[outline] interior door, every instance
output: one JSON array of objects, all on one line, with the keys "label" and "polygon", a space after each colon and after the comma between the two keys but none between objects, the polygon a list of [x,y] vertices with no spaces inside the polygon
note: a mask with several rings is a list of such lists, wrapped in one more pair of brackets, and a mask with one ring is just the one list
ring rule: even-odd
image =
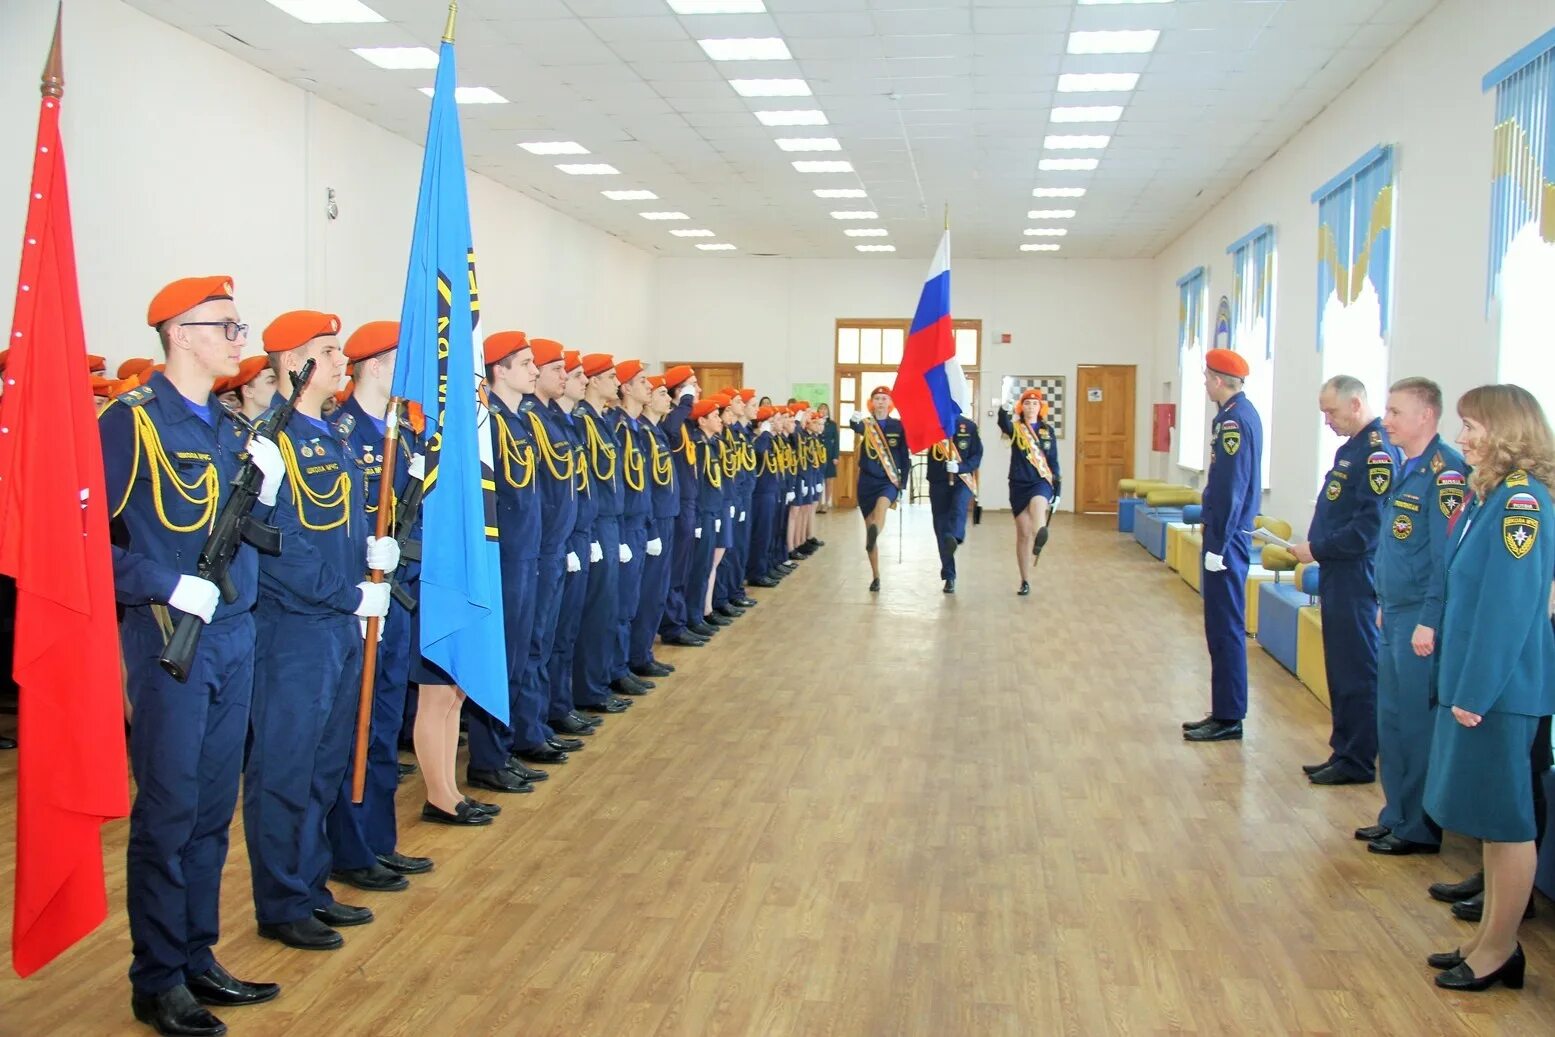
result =
[{"label": "interior door", "polygon": [[1134,426],[1136,369],[1134,365],[1080,365],[1077,370],[1073,402],[1074,426],[1076,430],[1074,492],[1075,509],[1085,513],[1116,513],[1117,481],[1134,475]]}]

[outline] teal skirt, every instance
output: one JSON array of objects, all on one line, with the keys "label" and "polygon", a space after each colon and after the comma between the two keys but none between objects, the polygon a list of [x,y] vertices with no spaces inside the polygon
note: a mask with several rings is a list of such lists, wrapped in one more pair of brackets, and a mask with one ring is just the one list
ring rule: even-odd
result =
[{"label": "teal skirt", "polygon": [[1440,827],[1482,840],[1507,843],[1532,842],[1536,836],[1530,757],[1540,718],[1518,714],[1494,712],[1485,715],[1478,726],[1471,728],[1459,724],[1448,706],[1437,706],[1424,798],[1425,810]]}]

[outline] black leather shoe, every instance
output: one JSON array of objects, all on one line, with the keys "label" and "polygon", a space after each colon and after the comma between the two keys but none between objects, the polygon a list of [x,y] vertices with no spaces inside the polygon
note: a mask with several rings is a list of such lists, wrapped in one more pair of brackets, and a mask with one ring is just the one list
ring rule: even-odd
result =
[{"label": "black leather shoe", "polygon": [[748,610],[756,606],[760,603],[754,599],[741,595],[740,597],[732,598],[730,604],[742,609]]},{"label": "black leather shoe", "polygon": [[632,696],[640,696],[646,694],[657,685],[650,681],[645,681],[635,677],[618,678],[610,683],[609,688],[619,695]]},{"label": "black leather shoe", "polygon": [[701,647],[708,643],[706,639],[693,633],[689,630],[660,639],[667,645],[686,647]]},{"label": "black leather shoe", "polygon": [[462,802],[469,807],[472,812],[481,813],[493,818],[501,814],[502,809],[498,804],[478,801],[467,795],[465,795]]},{"label": "black leather shoe", "polygon": [[879,527],[871,522],[866,525],[866,552],[873,552],[876,548],[880,531]]},{"label": "black leather shoe", "polygon": [[1526,959],[1519,943],[1512,955],[1497,969],[1482,977],[1476,977],[1466,961],[1437,976],[1435,981],[1437,986],[1447,989],[1469,992],[1482,992],[1500,982],[1510,989],[1520,989],[1524,986]]},{"label": "black leather shoe", "polygon": [[[8,736],[0,736],[0,750],[13,750],[17,748],[18,744],[16,740]],[[224,1026],[222,1032],[226,1032]]]},{"label": "black leather shoe", "polygon": [[1484,879],[1482,871],[1476,873],[1457,883],[1434,883],[1427,890],[1432,899],[1448,903],[1456,903],[1482,894],[1484,890]]},{"label": "black leather shoe", "polygon": [[402,779],[416,773],[419,769],[417,765],[413,763],[397,762],[398,775]]},{"label": "black leather shoe", "polygon": [[433,870],[434,864],[431,858],[409,856],[394,852],[376,855],[379,863],[384,867],[404,875],[422,874]]},{"label": "black leather shoe", "polygon": [[259,924],[257,933],[264,938],[278,941],[289,947],[307,950],[333,950],[343,946],[344,940],[340,933],[312,916],[301,921],[274,925]]},{"label": "black leather shoe", "polygon": [[365,891],[380,892],[402,891],[409,887],[409,881],[399,873],[375,863],[371,868],[331,870],[331,879]]},{"label": "black leather shoe", "polygon": [[1400,838],[1391,833],[1368,842],[1368,851],[1375,854],[1397,856],[1421,854],[1438,854],[1441,846],[1434,844],[1424,844]]},{"label": "black leather shoe", "polygon": [[1357,784],[1372,784],[1375,778],[1366,778],[1356,777],[1334,763],[1308,776],[1310,781],[1313,785],[1335,786]]},{"label": "black leather shoe", "polygon": [[687,630],[703,639],[704,644],[718,632],[718,626],[701,621],[687,624]]},{"label": "black leather shoe", "polygon": [[584,725],[592,729],[597,729],[604,724],[604,718],[581,713],[574,709],[569,712],[568,716],[574,721]]},{"label": "black leather shoe", "polygon": [[424,803],[422,810],[422,819],[430,822],[452,826],[464,826],[469,827],[490,825],[492,821],[491,816],[482,812],[471,810],[466,803],[460,802],[453,813],[446,812],[429,803]]},{"label": "black leather shoe", "polygon": [[603,703],[597,704],[584,704],[578,708],[591,713],[610,714],[625,712],[629,707],[618,699],[612,698]]},{"label": "black leather shoe", "polygon": [[280,985],[273,983],[249,983],[235,978],[221,966],[219,962],[215,962],[211,969],[202,974],[186,980],[185,987],[198,1003],[207,1005],[238,1006],[263,1003],[274,999],[280,993]]},{"label": "black leather shoe", "polygon": [[547,746],[560,752],[574,752],[582,750],[585,746],[584,741],[577,739],[558,736],[546,739]]},{"label": "black leather shoe", "polygon": [[[1453,904],[1451,909],[1454,916],[1462,920],[1470,922],[1477,922],[1481,921],[1483,913],[1484,893],[1482,892],[1476,895],[1460,901]],[[1536,914],[1534,901],[1531,896],[1523,917],[1525,920],[1534,918]]]},{"label": "black leather shoe", "polygon": [[812,536],[805,541],[805,545],[815,549],[825,546],[825,542],[818,539]]},{"label": "black leather shoe", "polygon": [[591,734],[594,729],[594,725],[575,719],[569,714],[557,720],[550,720],[549,725],[560,735],[568,735]]},{"label": "black leather shoe", "polygon": [[1049,528],[1046,526],[1036,532],[1034,540],[1033,554],[1035,558],[1039,558],[1049,538]]},{"label": "black leather shoe", "polygon": [[1023,580],[1017,592],[1018,596],[1030,596],[1030,586],[1029,582]]},{"label": "black leather shoe", "polygon": [[880,581],[878,577],[871,580],[871,582],[868,589],[871,593],[880,591]]},{"label": "black leather shoe", "polygon": [[533,791],[528,781],[506,769],[496,770],[481,770],[472,768],[467,770],[466,779],[468,785],[475,787],[497,792],[516,794],[529,793]]},{"label": "black leather shoe", "polygon": [[1207,715],[1200,719],[1191,721],[1185,721],[1180,724],[1183,731],[1188,731],[1203,727],[1215,722],[1212,715]]},{"label": "black leather shoe", "polygon": [[514,755],[526,762],[546,764],[561,764],[567,762],[568,757],[566,753],[546,745],[535,747],[529,747],[515,751]]},{"label": "black leather shoe", "polygon": [[791,573],[797,569],[798,565],[792,562],[780,561],[776,567],[781,571]]},{"label": "black leather shoe", "polygon": [[535,768],[530,768],[515,756],[509,756],[505,770],[527,782],[541,782],[549,779],[548,772]]},{"label": "black leather shoe", "polygon": [[314,908],[313,918],[326,926],[335,928],[370,924],[374,919],[373,912],[367,908],[332,902],[326,907]]},{"label": "black leather shoe", "polygon": [[153,996],[132,995],[132,1011],[136,1019],[151,1026],[160,1034],[181,1037],[220,1037],[228,1032],[226,1026],[221,1020],[201,1006],[185,986],[180,985]]},{"label": "black leather shoe", "polygon": [[1441,971],[1450,970],[1463,963],[1464,959],[1458,948],[1452,951],[1435,953],[1428,956],[1427,963],[1431,968]]},{"label": "black leather shoe", "polygon": [[661,678],[669,676],[673,671],[664,665],[656,662],[652,662],[648,664],[629,667],[632,674],[640,678]]},{"label": "black leather shoe", "polygon": [[1379,824],[1356,829],[1353,834],[1355,840],[1369,842],[1381,839],[1390,834],[1390,829],[1385,826]]},{"label": "black leather shoe", "polygon": [[703,620],[704,624],[715,628],[732,626],[733,620],[715,611],[704,615]]},{"label": "black leather shoe", "polygon": [[747,581],[750,586],[767,589],[778,587],[778,581],[766,576],[762,576],[754,580]]},{"label": "black leather shoe", "polygon": [[1243,736],[1243,724],[1239,721],[1212,720],[1210,724],[1184,732],[1183,739],[1194,742],[1206,742],[1228,740],[1241,740]]},{"label": "black leather shoe", "polygon": [[942,590],[944,594],[955,594],[955,579],[947,579],[944,583]]}]

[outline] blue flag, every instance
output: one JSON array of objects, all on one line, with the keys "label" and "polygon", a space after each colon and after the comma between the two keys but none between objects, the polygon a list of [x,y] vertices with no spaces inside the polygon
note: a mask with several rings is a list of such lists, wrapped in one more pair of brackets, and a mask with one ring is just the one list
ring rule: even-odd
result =
[{"label": "blue flag", "polygon": [[477,329],[479,309],[463,152],[455,98],[455,55],[451,41],[442,43],[429,124],[402,314],[393,395],[420,404],[425,412],[427,441],[419,614],[421,655],[448,674],[471,699],[499,721],[508,721],[508,685],[491,439],[485,423],[491,418],[479,396],[484,370]]}]

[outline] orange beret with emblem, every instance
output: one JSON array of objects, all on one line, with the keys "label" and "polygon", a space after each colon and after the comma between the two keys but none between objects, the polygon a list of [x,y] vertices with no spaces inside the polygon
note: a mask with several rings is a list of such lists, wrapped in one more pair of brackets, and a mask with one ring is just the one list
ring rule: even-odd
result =
[{"label": "orange beret with emblem", "polygon": [[502,331],[486,336],[483,346],[485,364],[489,366],[496,364],[517,352],[531,346],[527,337],[523,331]]},{"label": "orange beret with emblem", "polygon": [[565,350],[561,343],[553,340],[541,338],[537,338],[529,340],[534,362],[537,367],[543,367],[549,364],[564,360]]},{"label": "orange beret with emblem", "polygon": [[374,321],[364,324],[353,332],[344,345],[344,354],[347,359],[354,362],[365,360],[397,348],[398,344],[400,326],[398,321]]},{"label": "orange beret with emblem", "polygon": [[297,348],[318,337],[338,335],[341,325],[340,319],[337,315],[311,310],[296,310],[283,313],[274,319],[263,331],[262,339],[264,348],[267,353],[285,352]]},{"label": "orange beret with emblem", "polygon": [[582,356],[581,363],[585,376],[591,378],[604,374],[615,366],[612,355],[601,353],[591,353]]},{"label": "orange beret with emblem", "polygon": [[1205,355],[1205,365],[1208,370],[1224,375],[1244,379],[1249,376],[1250,369],[1246,359],[1235,351],[1224,349],[1212,349]]},{"label": "orange beret with emblem", "polygon": [[148,306],[147,321],[149,326],[155,328],[173,317],[186,312],[206,301],[229,299],[233,298],[233,280],[228,274],[179,279],[163,287],[153,298]]}]

